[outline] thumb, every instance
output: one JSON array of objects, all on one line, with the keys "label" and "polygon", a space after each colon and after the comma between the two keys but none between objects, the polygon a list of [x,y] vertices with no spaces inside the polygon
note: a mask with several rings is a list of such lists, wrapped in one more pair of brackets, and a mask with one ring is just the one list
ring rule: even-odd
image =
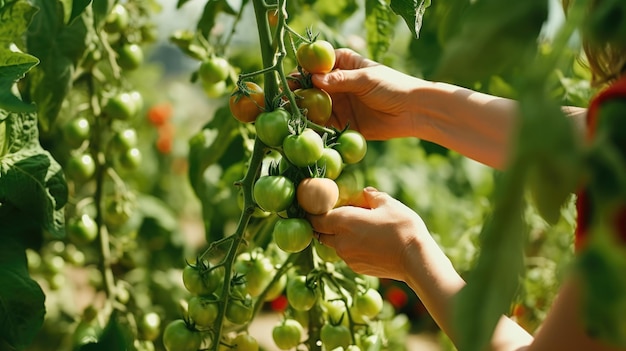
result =
[{"label": "thumb", "polygon": [[373,187],[366,187],[363,192],[364,199],[370,209],[374,209],[382,206],[388,201],[389,197],[387,193],[379,191]]},{"label": "thumb", "polygon": [[322,89],[330,93],[357,92],[363,90],[367,83],[365,80],[365,75],[359,69],[351,70],[344,70],[338,69],[326,74],[316,74],[312,75],[312,82],[315,87]]}]

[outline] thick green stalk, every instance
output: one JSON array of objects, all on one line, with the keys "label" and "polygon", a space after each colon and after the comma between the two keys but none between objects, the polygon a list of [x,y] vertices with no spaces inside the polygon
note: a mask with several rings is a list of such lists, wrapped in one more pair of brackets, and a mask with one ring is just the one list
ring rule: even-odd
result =
[{"label": "thick green stalk", "polygon": [[[268,9],[263,0],[252,0],[257,24],[260,45],[262,57],[263,67],[273,67],[275,60],[275,51],[271,36],[271,31],[267,16]],[[271,106],[272,100],[278,93],[278,86],[275,78],[275,74],[273,70],[270,70],[265,73],[264,82],[264,87],[266,102],[266,106]]]}]

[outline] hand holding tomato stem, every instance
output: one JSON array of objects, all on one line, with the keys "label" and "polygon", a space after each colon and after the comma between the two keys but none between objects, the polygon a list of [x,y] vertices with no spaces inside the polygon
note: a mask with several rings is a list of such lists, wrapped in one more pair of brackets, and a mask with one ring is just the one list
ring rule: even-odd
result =
[{"label": "hand holding tomato stem", "polygon": [[339,207],[329,211],[325,214],[316,216],[308,216],[315,230],[320,233],[320,240],[323,244],[334,248],[350,267],[359,273],[400,280],[404,281],[409,270],[407,256],[414,248],[419,246],[421,240],[425,237],[430,237],[427,229],[420,217],[412,210],[388,195],[373,188],[366,188],[363,193],[368,208],[348,206]]},{"label": "hand holding tomato stem", "polygon": [[415,78],[363,57],[349,49],[336,49],[336,57],[335,70],[327,74],[312,74],[312,81],[314,86],[324,90],[330,94],[333,102],[333,111],[329,124],[338,128],[343,128],[349,123],[351,129],[355,129],[361,132],[367,139],[384,140],[396,137],[414,136],[413,129],[416,122],[409,108],[412,104],[410,92],[417,86],[427,83],[419,79]]}]

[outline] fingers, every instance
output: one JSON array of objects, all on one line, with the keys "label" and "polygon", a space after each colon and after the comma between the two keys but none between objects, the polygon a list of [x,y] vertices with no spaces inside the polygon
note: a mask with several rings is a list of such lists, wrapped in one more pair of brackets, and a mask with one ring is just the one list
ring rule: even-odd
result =
[{"label": "fingers", "polygon": [[378,63],[374,61],[368,59],[364,57],[352,50],[347,48],[340,48],[335,50],[336,58],[335,64],[334,68],[346,70],[352,70],[371,66],[378,65]]}]

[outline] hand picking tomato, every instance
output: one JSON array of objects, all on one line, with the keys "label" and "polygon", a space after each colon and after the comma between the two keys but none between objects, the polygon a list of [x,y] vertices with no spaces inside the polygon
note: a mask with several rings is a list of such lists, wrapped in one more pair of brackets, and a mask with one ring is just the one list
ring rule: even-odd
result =
[{"label": "hand picking tomato", "polygon": [[299,108],[307,110],[305,113],[308,120],[320,125],[326,125],[331,116],[332,110],[332,100],[330,96],[326,91],[316,88],[309,88],[305,89],[299,89],[294,92],[296,96],[296,102]]},{"label": "hand picking tomato", "polygon": [[235,88],[229,100],[229,105],[232,115],[238,120],[244,123],[249,123],[254,122],[260,113],[264,111],[265,105],[265,97],[263,89],[258,85],[256,83],[247,81],[245,82],[248,92],[241,92],[238,87]]},{"label": "hand picking tomato", "polygon": [[322,40],[317,40],[311,43],[304,43],[299,46],[296,55],[298,63],[302,68],[310,73],[316,74],[317,73],[329,73],[334,67],[336,58],[334,48],[328,41]]},{"label": "hand picking tomato", "polygon": [[337,184],[332,179],[326,178],[304,178],[298,185],[296,193],[296,197],[299,205],[308,213],[316,215],[325,213],[332,209],[336,204],[339,198],[339,190]]}]

